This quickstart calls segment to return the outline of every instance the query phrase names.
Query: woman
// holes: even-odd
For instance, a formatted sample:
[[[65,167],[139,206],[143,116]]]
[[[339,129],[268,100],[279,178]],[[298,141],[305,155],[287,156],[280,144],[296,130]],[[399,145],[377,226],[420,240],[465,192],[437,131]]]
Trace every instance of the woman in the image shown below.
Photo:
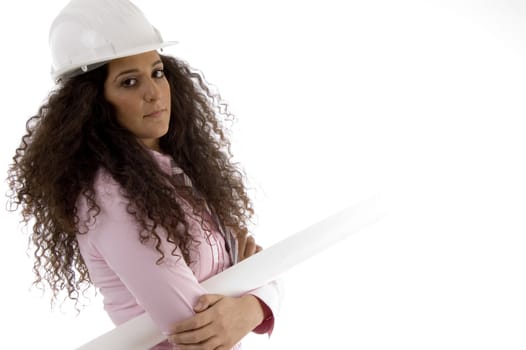
[[[12,203],[23,208],[22,213],[26,223],[33,222],[32,241],[34,245],[36,283],[48,282],[55,300],[63,290],[75,303],[87,285],[92,284],[103,294],[105,309],[116,326],[147,311],[169,340],[158,345],[154,349],[240,349],[239,340],[250,332],[271,334],[279,302],[279,288],[274,282],[236,298],[206,294],[200,282],[260,250],[248,233],[247,224],[253,212],[240,171],[232,164],[229,144],[218,117],[230,117],[219,97],[211,93],[203,79],[181,60],[159,54],[156,50],[168,45],[135,6],[124,0],[72,0],[53,22],[50,38],[53,61],[52,75],[59,83],[39,110],[27,123],[27,132],[15,154],[9,173]]]

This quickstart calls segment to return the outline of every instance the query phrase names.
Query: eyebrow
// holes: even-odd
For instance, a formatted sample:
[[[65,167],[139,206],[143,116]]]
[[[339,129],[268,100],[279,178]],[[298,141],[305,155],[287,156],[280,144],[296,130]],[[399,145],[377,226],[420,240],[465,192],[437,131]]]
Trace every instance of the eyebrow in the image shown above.
[[[126,74],[139,72],[139,70],[135,68],[136,69],[131,69],[120,72],[114,79],[115,82],[120,76],[121,76]],[[153,67],[159,64],[162,64],[162,62],[161,60],[157,60],[152,64],[152,68]]]

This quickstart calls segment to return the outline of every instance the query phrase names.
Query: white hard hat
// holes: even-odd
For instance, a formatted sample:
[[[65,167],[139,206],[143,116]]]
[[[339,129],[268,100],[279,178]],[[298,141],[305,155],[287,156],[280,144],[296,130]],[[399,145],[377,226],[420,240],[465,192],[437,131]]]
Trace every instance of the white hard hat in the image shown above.
[[[50,29],[49,38],[52,60],[51,76],[56,82],[63,78],[78,75],[100,66],[113,59],[124,57],[158,49],[178,43],[174,41],[164,41],[159,31],[151,25],[139,8],[127,0],[72,0],[62,10],[54,20]]]

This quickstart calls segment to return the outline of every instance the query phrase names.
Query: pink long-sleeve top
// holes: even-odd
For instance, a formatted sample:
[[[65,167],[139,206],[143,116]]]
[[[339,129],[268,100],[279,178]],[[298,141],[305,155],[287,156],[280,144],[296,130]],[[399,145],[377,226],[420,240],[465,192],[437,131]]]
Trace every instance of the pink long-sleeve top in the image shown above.
[[[96,199],[100,211],[95,220],[89,216],[86,198],[80,195],[77,205],[80,222],[87,220],[85,225],[81,228],[88,233],[77,235],[80,251],[95,286],[103,296],[104,308],[116,326],[147,311],[154,322],[164,334],[168,335],[172,325],[195,314],[193,310],[198,298],[207,292],[199,283],[231,266],[232,262],[226,247],[225,238],[210,216],[203,215],[212,229],[209,235],[202,229],[199,218],[194,216],[189,206],[182,199],[181,203],[185,209],[190,234],[196,239],[190,250],[190,260],[194,262],[187,266],[180,250],[176,250],[176,256],[169,255],[172,248],[166,241],[161,243],[165,256],[162,264],[156,263],[160,256],[154,245],[153,239],[143,244],[139,240],[139,225],[133,216],[127,212],[128,200],[123,196],[121,187],[105,170],[100,170],[97,174],[94,185]],[[278,282],[272,282],[264,286],[249,292],[265,304],[271,314],[253,332],[271,334],[274,326],[274,316],[278,312],[280,295]],[[164,171],[172,172],[172,160],[170,156],[151,151],[153,157]],[[171,345],[166,341],[151,349],[159,350],[172,349]],[[234,349],[241,349],[241,345],[237,344]],[[161,229],[158,234],[163,237]]]

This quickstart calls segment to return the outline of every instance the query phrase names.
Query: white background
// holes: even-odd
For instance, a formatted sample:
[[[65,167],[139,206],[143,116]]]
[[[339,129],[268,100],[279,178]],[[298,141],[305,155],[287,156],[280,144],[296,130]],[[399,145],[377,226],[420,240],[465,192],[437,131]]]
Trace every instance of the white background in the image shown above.
[[[250,335],[245,342],[245,349],[526,349],[525,156],[524,98],[526,90],[526,9],[521,1],[304,1],[135,1],[167,39],[181,42],[167,51],[203,71],[230,104],[239,121],[233,127],[234,153],[247,172],[258,215],[253,234],[266,247],[345,206],[383,190],[393,196],[389,215],[386,219],[285,273],[286,297],[272,338]],[[26,254],[26,237],[17,223],[18,216],[2,209],[0,320],[3,326],[0,348],[70,350],[112,328],[98,297],[77,317],[70,304],[51,313],[48,298],[30,287],[32,261]],[[22,135],[26,119],[34,113],[51,87],[47,36],[50,23],[65,1],[12,1],[0,11],[1,58],[1,175],[5,173]]]

